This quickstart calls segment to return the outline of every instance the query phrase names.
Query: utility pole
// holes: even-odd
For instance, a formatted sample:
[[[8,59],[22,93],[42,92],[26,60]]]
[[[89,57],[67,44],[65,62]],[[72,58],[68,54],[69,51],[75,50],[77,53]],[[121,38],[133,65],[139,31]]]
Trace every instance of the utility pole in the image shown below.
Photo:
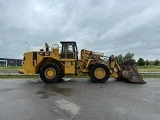
[[[29,43],[27,41],[26,43],[28,46],[28,53],[29,51]]]
[[[13,58],[13,53],[12,56],[12,67],[14,63]]]

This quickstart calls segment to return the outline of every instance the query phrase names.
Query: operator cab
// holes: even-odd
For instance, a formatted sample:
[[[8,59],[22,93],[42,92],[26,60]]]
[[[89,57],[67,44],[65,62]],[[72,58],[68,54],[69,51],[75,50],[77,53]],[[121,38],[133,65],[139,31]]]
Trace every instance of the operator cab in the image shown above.
[[[62,45],[61,54],[61,58],[70,59],[78,59],[78,51],[77,46],[75,41],[62,41],[60,42]]]

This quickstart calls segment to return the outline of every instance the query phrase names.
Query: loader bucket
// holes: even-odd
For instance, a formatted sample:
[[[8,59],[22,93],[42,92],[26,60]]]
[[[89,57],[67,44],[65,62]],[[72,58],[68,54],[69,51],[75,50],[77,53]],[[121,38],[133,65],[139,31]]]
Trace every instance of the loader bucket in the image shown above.
[[[138,71],[136,67],[136,64],[132,65],[125,65],[123,66],[122,77],[129,81],[129,82],[142,84],[146,83],[143,79],[139,72]]]

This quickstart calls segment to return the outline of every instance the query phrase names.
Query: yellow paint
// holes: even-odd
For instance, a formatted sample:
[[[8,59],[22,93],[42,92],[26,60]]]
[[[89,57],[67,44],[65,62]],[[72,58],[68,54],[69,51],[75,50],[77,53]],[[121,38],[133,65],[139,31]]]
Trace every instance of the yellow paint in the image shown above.
[[[97,68],[94,72],[95,77],[99,79],[103,79],[106,75],[106,71],[102,68]]]
[[[49,68],[45,70],[45,74],[46,78],[51,79],[53,79],[56,75],[56,70],[53,68]]]
[[[30,52],[24,53],[23,69],[20,69],[19,72],[27,74],[38,74],[43,66],[48,63],[56,63],[61,68],[63,73],[66,75],[74,75],[78,73],[89,73],[90,71],[91,66],[92,66],[97,63],[101,63],[106,65],[109,68],[111,76],[115,78],[117,78],[119,74],[118,73],[117,71],[119,71],[122,69],[120,67],[114,59],[108,64],[104,63],[104,61],[102,61],[101,57],[103,57],[103,54],[99,53],[97,53],[83,49],[81,51],[80,60],[78,60],[77,52],[73,52],[73,58],[67,58],[67,52],[64,52],[63,54],[65,53],[65,57],[61,58],[61,53],[58,46],[54,48],[52,48],[46,51],[42,49],[39,51]],[[103,79],[106,75],[107,74],[103,68],[97,68],[94,72],[95,77],[99,79]],[[45,76],[50,79],[54,78],[56,74],[57,74],[55,69],[51,68],[48,68],[45,72]]]

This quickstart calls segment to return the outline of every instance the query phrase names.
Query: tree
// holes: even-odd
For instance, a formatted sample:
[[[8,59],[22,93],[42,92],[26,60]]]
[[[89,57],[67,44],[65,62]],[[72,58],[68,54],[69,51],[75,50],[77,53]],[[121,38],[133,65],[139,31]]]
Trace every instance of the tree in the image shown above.
[[[128,52],[130,53],[127,53],[123,58],[123,55],[121,54],[115,57],[115,59],[119,65],[120,64],[126,63],[129,64],[135,64],[135,59],[133,59],[134,55],[135,54]]]
[[[145,64],[148,66],[150,64],[148,60],[146,60]]]
[[[135,64],[135,59],[132,58],[134,58],[134,54],[129,52],[129,53],[126,54],[123,58],[123,62],[129,64]]]
[[[123,57],[121,53],[120,55],[116,56],[116,60],[118,64],[121,64],[123,61]]]
[[[143,58],[139,58],[138,63],[139,66],[144,66],[145,64],[145,62]]]
[[[134,54],[129,52],[129,53],[126,54],[123,59],[125,61],[132,60],[136,60],[132,58],[134,57]]]
[[[158,66],[160,62],[159,61],[158,59],[154,61],[154,65]]]

